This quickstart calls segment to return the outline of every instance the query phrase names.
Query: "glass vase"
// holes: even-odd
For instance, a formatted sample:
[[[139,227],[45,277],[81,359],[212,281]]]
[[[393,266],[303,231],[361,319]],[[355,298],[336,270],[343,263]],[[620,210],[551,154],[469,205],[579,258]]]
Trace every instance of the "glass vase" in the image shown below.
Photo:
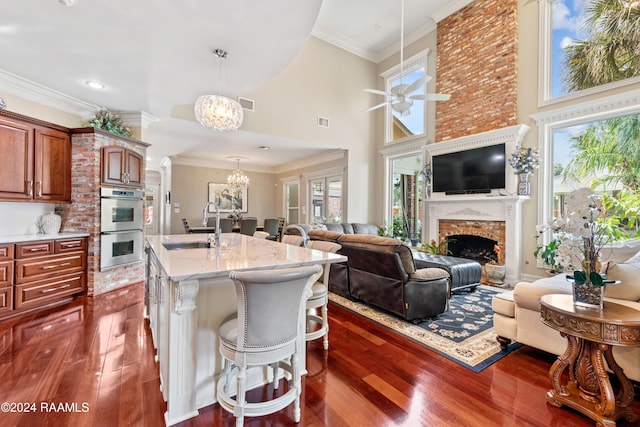
[[[603,308],[604,286],[596,287],[594,286],[588,281],[582,284],[578,284],[574,282],[572,283],[573,297],[573,301],[575,306],[602,310]]]

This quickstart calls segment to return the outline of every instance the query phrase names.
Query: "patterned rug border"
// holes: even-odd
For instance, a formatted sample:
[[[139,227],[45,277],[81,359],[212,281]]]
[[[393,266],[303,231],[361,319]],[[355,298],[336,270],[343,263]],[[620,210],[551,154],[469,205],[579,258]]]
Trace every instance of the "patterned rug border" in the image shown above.
[[[363,303],[352,301],[329,291],[329,300],[353,312],[417,343],[477,373],[506,356],[521,346],[518,342],[511,344],[505,352],[496,340],[496,334],[492,326],[488,329],[474,335],[459,343],[448,339],[430,331]],[[497,293],[504,292],[508,290],[479,285],[479,288]]]

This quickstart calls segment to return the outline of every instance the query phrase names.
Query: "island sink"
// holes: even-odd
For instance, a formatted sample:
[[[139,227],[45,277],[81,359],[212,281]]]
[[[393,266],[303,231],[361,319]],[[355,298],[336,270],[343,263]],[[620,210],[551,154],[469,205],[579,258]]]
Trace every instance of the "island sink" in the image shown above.
[[[192,249],[203,248],[211,248],[211,242],[201,241],[195,241],[193,242],[170,242],[162,243],[165,249],[170,250]]]

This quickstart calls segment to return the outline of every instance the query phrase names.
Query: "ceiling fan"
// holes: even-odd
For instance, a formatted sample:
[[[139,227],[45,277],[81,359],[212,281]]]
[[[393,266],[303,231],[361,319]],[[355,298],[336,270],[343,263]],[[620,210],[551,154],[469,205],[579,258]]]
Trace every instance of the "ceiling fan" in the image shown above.
[[[403,83],[404,71],[404,58],[403,54],[404,44],[404,0],[401,0],[401,27],[400,70],[400,83],[391,88],[388,92],[375,89],[365,89],[366,92],[387,96],[386,101],[363,111],[367,112],[377,109],[389,104],[393,110],[397,112],[402,116],[406,116],[410,114],[410,110],[414,100],[431,101],[446,101],[450,99],[450,94],[425,94],[423,93],[413,94],[433,78],[425,74],[412,83],[408,84]]]

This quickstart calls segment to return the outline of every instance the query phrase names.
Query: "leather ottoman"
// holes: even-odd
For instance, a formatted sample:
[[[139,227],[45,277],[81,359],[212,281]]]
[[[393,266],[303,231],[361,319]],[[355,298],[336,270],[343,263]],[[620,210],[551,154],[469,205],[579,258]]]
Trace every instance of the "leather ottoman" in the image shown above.
[[[482,274],[482,266],[479,262],[463,258],[432,254],[413,250],[413,256],[415,263],[417,269],[422,268],[440,268],[449,272],[451,283],[451,290],[454,291],[479,286]]]

